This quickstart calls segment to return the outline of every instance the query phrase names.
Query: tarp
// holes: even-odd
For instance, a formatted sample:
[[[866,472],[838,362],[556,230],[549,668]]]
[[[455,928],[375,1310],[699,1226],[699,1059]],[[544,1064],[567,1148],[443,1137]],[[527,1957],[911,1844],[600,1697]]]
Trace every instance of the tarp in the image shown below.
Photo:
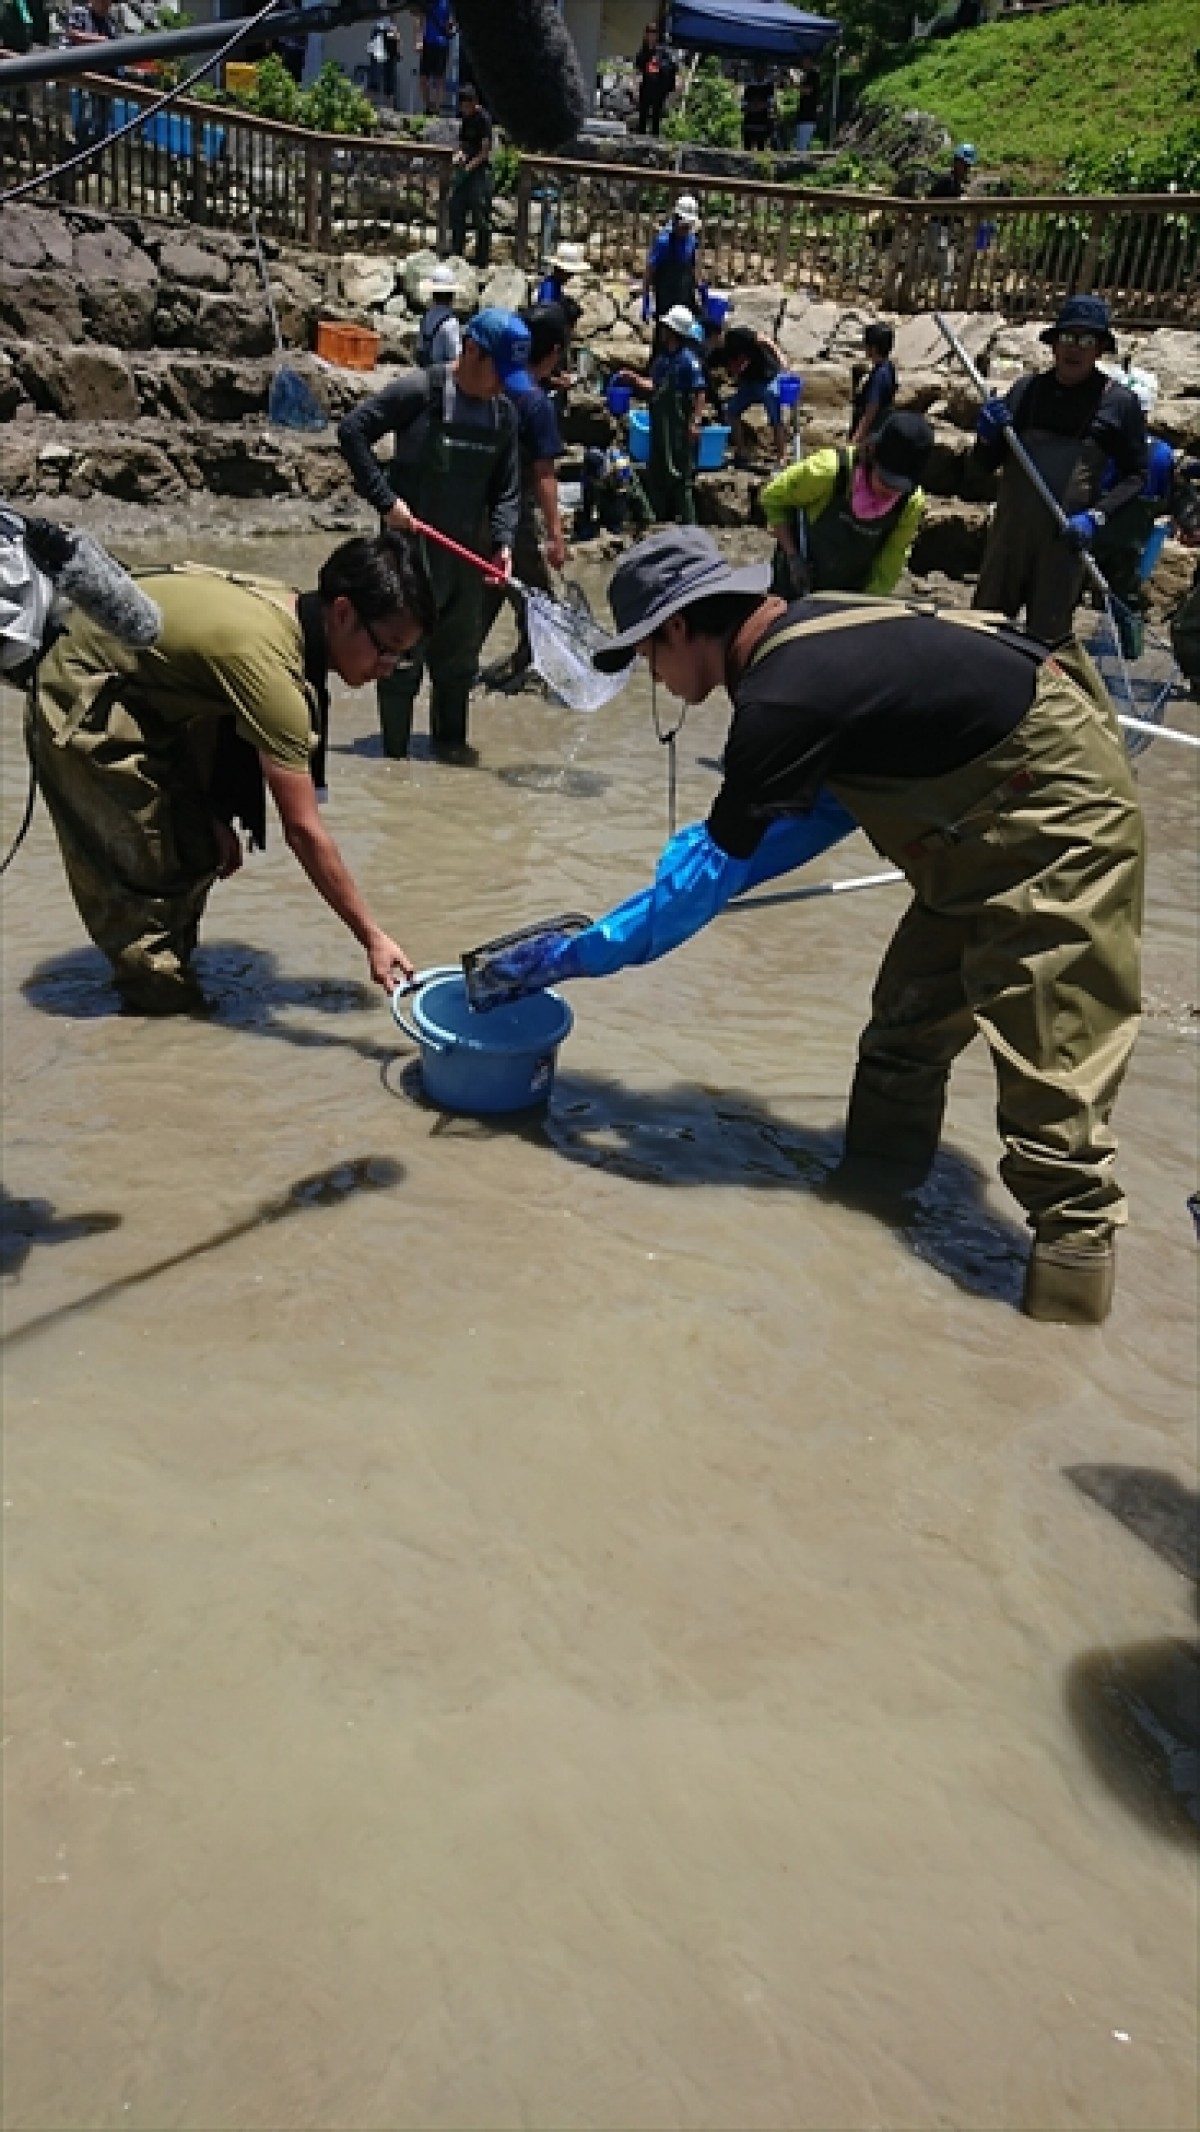
[[[819,52],[840,37],[841,27],[837,21],[801,12],[784,0],[675,0],[670,10],[668,39],[675,46],[705,52],[776,58],[785,62]]]

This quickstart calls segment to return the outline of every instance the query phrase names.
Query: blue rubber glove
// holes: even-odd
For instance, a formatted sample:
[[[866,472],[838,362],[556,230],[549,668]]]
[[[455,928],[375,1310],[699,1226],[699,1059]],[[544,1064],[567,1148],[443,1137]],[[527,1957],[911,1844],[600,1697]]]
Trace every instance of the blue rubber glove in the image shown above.
[[[997,396],[992,396],[985,401],[977,417],[976,438],[980,444],[990,446],[999,442],[1005,429],[1011,426],[1013,418],[1011,410],[1005,401]]]
[[[649,324],[651,316],[651,300],[649,296],[644,294],[642,298],[641,307],[641,317],[643,324]]]
[[[1090,548],[1099,529],[1099,523],[1093,512],[1084,510],[1069,517],[1060,537],[1076,552],[1083,552]]]

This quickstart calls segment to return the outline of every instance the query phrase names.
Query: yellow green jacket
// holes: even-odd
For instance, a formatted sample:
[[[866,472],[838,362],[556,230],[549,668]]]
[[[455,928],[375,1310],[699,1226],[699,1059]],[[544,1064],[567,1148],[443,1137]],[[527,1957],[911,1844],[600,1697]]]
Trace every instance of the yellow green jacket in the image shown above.
[[[838,449],[833,447],[816,451],[772,478],[760,493],[768,527],[773,531],[785,523],[793,511],[802,508],[811,522],[816,520],[835,497],[838,481]],[[924,492],[918,487],[912,490],[895,524],[874,559],[864,589],[865,593],[890,594],[895,588],[912,547],[925,507]]]

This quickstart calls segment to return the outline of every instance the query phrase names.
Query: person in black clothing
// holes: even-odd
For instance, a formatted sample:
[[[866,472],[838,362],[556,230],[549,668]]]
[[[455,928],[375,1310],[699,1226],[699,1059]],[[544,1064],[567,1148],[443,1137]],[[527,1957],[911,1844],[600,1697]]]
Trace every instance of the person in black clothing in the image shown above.
[[[660,41],[657,23],[650,22],[645,25],[642,43],[634,59],[634,65],[639,75],[638,122],[638,134],[659,136],[665,104],[676,85],[677,69],[672,52]]]
[[[852,443],[860,443],[881,428],[893,406],[898,392],[898,375],[890,358],[894,340],[893,328],[881,322],[874,322],[865,327],[863,339],[867,364],[854,367],[853,378],[854,387],[849,435]]]
[[[493,136],[491,120],[472,84],[464,83],[459,92],[460,114],[459,145],[455,155],[455,174],[450,194],[449,215],[452,251],[464,258],[468,221],[472,224],[476,237],[476,266],[483,271],[490,263],[492,190],[490,164]]]
[[[944,287],[953,277],[957,257],[953,220],[931,220],[926,229],[926,263],[936,272],[940,286]],[[958,200],[963,197],[977,158],[977,151],[972,143],[961,143],[954,150],[950,171],[937,178],[929,189],[930,200]]]
[[[819,115],[821,94],[821,79],[819,69],[813,60],[805,60],[801,67],[792,146],[795,152],[804,153],[811,145]]]
[[[742,143],[745,151],[765,151],[771,145],[776,115],[774,78],[772,70],[766,65],[756,64],[754,71],[744,87],[742,97]]]
[[[1148,445],[1144,413],[1133,392],[1098,369],[1099,356],[1116,348],[1106,303],[1093,295],[1070,298],[1041,338],[1054,350],[1050,369],[1021,377],[1002,398],[991,397],[980,411],[973,457],[990,472],[1004,465],[997,507],[991,523],[974,605],[1016,618],[1024,608],[1026,630],[1049,645],[1069,636],[1084,583],[1083,551],[1090,547],[1102,525],[1140,494],[1148,473]],[[1003,432],[1011,424],[1069,521],[1063,532],[1017,463],[1008,458]],[[1100,501],[1107,462],[1111,461],[1117,478]]]

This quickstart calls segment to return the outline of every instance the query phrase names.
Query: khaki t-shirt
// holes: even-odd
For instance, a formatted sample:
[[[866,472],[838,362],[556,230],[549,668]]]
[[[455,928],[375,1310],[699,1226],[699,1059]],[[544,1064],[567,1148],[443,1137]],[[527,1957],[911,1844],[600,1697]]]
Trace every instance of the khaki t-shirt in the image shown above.
[[[314,742],[312,691],[305,678],[303,640],[292,589],[272,580],[232,579],[197,565],[185,565],[175,570],[141,576],[138,583],[163,611],[163,630],[156,644],[140,651],[123,645],[79,613],[40,667],[39,688],[67,717],[85,694],[91,696],[111,677],[124,676],[114,694],[133,712],[143,709],[172,725],[233,714],[239,734],[270,760],[286,768],[307,769]]]

